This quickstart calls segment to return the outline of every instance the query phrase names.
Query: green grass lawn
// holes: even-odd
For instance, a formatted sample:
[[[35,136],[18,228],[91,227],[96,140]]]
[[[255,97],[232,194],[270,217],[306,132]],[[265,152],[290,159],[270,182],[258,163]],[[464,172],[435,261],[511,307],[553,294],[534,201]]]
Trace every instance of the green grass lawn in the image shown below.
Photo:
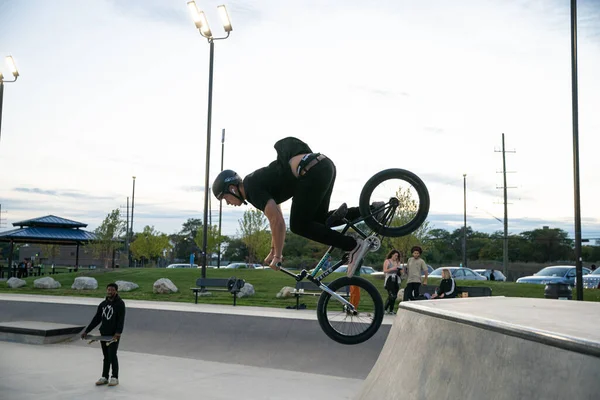
[[[195,286],[195,280],[201,276],[200,269],[150,269],[91,270],[74,273],[62,273],[51,276],[61,284],[61,289],[33,289],[33,281],[39,277],[27,277],[27,286],[16,289],[10,289],[5,282],[0,282],[0,293],[38,294],[64,296],[103,297],[108,283],[120,280],[135,282],[139,285],[139,289],[129,292],[120,292],[121,298],[128,299],[184,302],[193,304],[194,298],[190,288]],[[254,296],[237,300],[239,305],[282,308],[295,305],[295,298],[279,299],[275,295],[285,286],[295,287],[294,279],[282,273],[269,270],[239,270],[207,269],[207,278],[227,278],[234,276],[252,284],[257,292]],[[469,286],[490,286],[494,296],[544,298],[544,286],[533,284],[518,284],[510,282],[470,281],[465,284],[462,280],[458,285]],[[180,290],[172,294],[153,294],[152,289],[153,283],[160,278],[169,278]],[[96,278],[100,287],[96,290],[73,290],[71,286],[76,276],[88,276]],[[199,298],[199,303],[221,304],[232,305],[232,296],[225,292],[213,292],[212,296]],[[584,291],[584,301],[600,301],[600,290],[589,289]],[[383,280],[365,275],[364,277],[373,283],[379,290],[385,302],[387,294],[383,287]],[[315,309],[319,296],[302,296],[301,301],[310,309]],[[344,274],[334,272],[324,280],[329,282]],[[435,285],[436,281],[432,279],[428,284]],[[573,298],[577,298],[574,290]]]

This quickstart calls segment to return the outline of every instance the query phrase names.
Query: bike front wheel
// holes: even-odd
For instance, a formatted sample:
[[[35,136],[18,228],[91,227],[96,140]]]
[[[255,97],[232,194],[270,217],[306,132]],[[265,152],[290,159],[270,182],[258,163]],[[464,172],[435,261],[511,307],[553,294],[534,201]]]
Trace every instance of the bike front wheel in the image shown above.
[[[328,292],[323,292],[320,297],[317,308],[318,321],[325,334],[335,341],[344,344],[350,345],[362,343],[372,337],[380,328],[383,318],[383,301],[376,287],[365,279],[358,277],[342,277],[331,282],[328,287],[339,294],[348,295],[347,300],[355,306],[353,310],[333,297]]]
[[[387,169],[376,174],[368,180],[361,192],[359,203],[360,215],[366,218],[363,222],[377,234],[388,237],[398,237],[407,235],[418,229],[426,219],[429,211],[430,200],[427,188],[421,179],[412,172],[402,169]],[[371,205],[377,202],[385,204],[379,213],[372,215],[373,211]]]

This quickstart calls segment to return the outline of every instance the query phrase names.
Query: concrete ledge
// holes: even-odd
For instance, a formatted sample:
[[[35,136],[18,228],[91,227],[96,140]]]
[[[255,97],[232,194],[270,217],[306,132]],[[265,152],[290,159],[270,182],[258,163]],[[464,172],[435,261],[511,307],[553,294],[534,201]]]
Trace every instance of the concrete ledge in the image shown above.
[[[49,344],[62,342],[72,340],[75,336],[85,329],[85,326],[80,326],[54,323],[31,321],[15,321],[13,322],[0,322],[0,340],[32,344]]]

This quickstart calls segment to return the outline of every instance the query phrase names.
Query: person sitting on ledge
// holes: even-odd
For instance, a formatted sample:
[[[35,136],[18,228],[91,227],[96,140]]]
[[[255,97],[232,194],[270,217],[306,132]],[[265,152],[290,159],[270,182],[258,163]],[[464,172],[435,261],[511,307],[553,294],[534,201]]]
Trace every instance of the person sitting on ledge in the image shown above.
[[[452,298],[456,297],[456,287],[455,282],[447,268],[443,268],[442,271],[442,280],[440,283],[440,287],[436,288],[435,292],[431,297],[432,300],[437,298],[441,299],[446,298]]]

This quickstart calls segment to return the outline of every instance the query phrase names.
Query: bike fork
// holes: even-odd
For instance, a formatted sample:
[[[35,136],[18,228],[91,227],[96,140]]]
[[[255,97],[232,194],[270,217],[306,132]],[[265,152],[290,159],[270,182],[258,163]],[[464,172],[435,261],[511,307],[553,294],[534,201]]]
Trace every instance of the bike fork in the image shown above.
[[[319,283],[319,285],[320,289],[329,294],[334,298],[347,307],[348,311],[353,313],[356,312],[354,305],[331,289],[325,285],[321,283]]]

